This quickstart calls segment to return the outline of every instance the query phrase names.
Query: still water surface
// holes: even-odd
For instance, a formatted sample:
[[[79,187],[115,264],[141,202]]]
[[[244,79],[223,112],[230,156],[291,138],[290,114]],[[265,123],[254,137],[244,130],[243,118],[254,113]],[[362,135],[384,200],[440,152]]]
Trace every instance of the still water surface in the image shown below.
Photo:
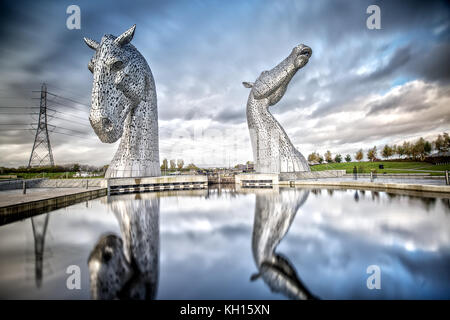
[[[437,196],[413,196],[374,191],[311,189],[264,189],[240,190],[212,188],[208,190],[131,194],[99,198],[0,227],[0,299],[29,299],[151,298],[162,299],[278,299],[316,297],[322,299],[450,299],[450,199]],[[68,290],[66,268],[75,264],[81,269],[81,290]],[[369,265],[378,265],[381,271],[381,289],[368,290],[366,282],[369,275],[366,271]]]

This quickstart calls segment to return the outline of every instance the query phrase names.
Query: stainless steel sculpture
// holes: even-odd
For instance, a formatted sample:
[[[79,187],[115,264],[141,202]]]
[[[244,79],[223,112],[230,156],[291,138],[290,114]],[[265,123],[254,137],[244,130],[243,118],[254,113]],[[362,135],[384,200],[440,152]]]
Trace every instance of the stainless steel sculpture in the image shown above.
[[[145,59],[134,46],[130,44],[135,31],[135,25],[118,37],[111,35],[105,35],[100,43],[87,38],[83,38],[87,45],[96,52],[88,65],[89,70],[93,73],[93,83],[90,116],[90,123],[100,140],[105,143],[112,143],[122,138],[118,149],[105,175],[106,178],[121,177],[131,177],[160,176],[158,129],[157,100],[154,80],[150,69]]]
[[[279,292],[292,299],[317,299],[317,297],[310,292],[298,275],[294,267],[287,257],[275,251],[277,247],[288,231],[300,207],[304,204],[308,197],[310,191],[304,190],[286,190],[282,191],[274,190],[268,190],[264,193],[256,195],[256,199],[252,240],[252,250],[254,259],[258,269],[258,273],[251,276],[251,280],[253,281],[261,277],[265,283],[269,286],[272,291]]]
[[[279,123],[268,110],[269,106],[275,105],[283,96],[289,83],[298,70],[307,64],[312,53],[310,48],[302,44],[300,44],[292,50],[291,54],[279,64],[270,71],[263,71],[254,83],[243,82],[243,85],[248,88],[252,88],[247,103],[247,120],[249,129],[255,164],[255,169],[257,173],[274,173],[287,172],[310,171],[309,165],[302,154],[294,147],[286,133]]]
[[[160,202],[158,193],[144,193],[137,194],[114,196],[110,197],[108,206],[114,213],[120,226],[121,236],[113,234],[108,234],[101,237],[89,256],[88,265],[90,276],[90,283],[91,295],[93,299],[152,299],[156,297],[159,275],[159,222]]]

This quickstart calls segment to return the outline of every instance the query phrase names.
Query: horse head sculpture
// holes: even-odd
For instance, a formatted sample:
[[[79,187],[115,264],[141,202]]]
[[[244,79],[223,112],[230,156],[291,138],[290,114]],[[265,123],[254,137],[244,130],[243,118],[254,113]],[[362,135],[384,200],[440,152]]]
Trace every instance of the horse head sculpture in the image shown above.
[[[90,116],[90,122],[95,132],[102,142],[112,143],[122,138],[120,145],[104,177],[129,177],[160,176],[159,158],[157,101],[155,85],[152,73],[145,59],[131,43],[135,32],[135,25],[117,37],[105,34],[100,43],[87,38],[83,39],[89,47],[95,51],[94,55],[88,64],[88,68],[93,74],[93,83]]]
[[[312,49],[304,45],[300,44],[293,49],[290,55],[270,71],[263,71],[254,83],[246,82],[242,84],[247,88],[251,88],[247,104],[247,120],[249,129],[255,164],[255,170],[259,173],[272,173],[289,172],[310,171],[309,165],[302,154],[293,145],[282,127],[269,111],[269,107],[276,104],[284,95],[287,89],[289,83],[298,70],[304,67],[308,62],[312,54]]]

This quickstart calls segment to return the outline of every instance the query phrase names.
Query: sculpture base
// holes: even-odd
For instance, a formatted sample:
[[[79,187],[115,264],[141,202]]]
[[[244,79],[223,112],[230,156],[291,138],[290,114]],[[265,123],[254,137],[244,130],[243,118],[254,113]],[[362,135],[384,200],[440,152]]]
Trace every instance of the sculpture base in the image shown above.
[[[116,163],[118,164],[111,163],[107,170],[105,174],[105,178],[128,178],[151,177],[156,177],[161,176],[161,172],[160,168],[159,163],[151,163],[141,164],[141,162],[130,162],[124,163]]]
[[[235,184],[240,185],[246,187],[269,187],[273,185],[289,185],[290,181],[303,180],[313,179],[330,178],[336,178],[344,176],[347,170],[327,170],[323,171],[310,171],[296,172],[270,173],[253,173],[239,174],[235,176]]]

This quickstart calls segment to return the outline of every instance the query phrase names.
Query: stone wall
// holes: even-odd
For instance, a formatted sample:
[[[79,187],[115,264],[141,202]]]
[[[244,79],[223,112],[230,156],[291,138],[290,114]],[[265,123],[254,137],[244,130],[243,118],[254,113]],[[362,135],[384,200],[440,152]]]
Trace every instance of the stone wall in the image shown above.
[[[25,180],[20,179],[18,180],[14,180],[0,181],[0,191],[12,190],[17,189],[22,189],[23,187],[23,181]],[[27,188],[33,188],[35,187],[44,180],[47,180],[45,179],[28,179],[27,181],[26,179],[26,184]]]
[[[280,181],[287,181],[298,180],[313,179],[330,178],[341,177],[345,175],[346,174],[346,170],[325,170],[323,171],[300,172],[284,173],[280,173]]]
[[[42,181],[38,183],[35,187],[42,188],[85,188],[87,183],[87,187],[106,187],[106,179],[97,178],[95,179],[47,179]]]
[[[85,188],[87,183],[87,187],[106,187],[106,179],[97,178],[95,179],[26,179],[26,187],[29,188]],[[21,180],[16,180],[0,181],[0,191],[19,189],[23,189],[23,181],[25,180],[20,179]]]

